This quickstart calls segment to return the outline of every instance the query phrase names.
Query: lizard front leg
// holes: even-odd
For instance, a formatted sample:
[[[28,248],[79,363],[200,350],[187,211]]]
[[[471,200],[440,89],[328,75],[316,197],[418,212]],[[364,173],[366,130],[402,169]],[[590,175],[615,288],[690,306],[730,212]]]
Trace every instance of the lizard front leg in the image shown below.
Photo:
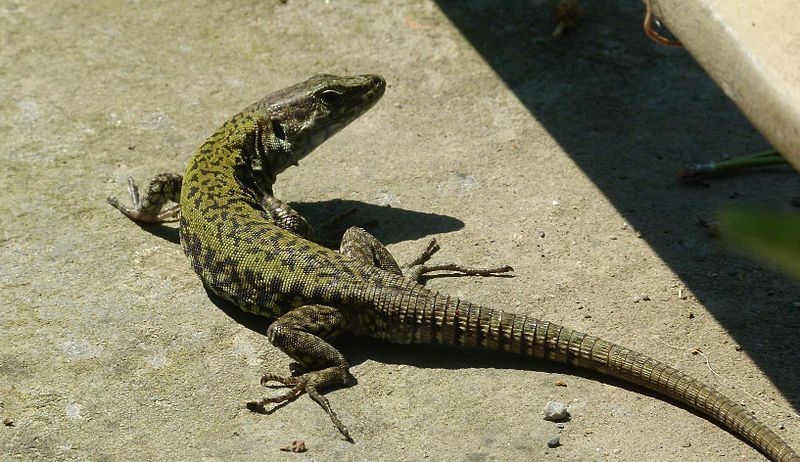
[[[343,213],[331,217],[313,226],[298,212],[285,202],[272,195],[271,193],[266,193],[260,200],[260,204],[266,214],[268,219],[278,226],[303,238],[319,244],[327,246],[329,243],[324,237],[327,233],[327,229],[344,218],[354,213],[356,209],[350,209]],[[317,228],[324,230],[321,234],[317,232]]]
[[[299,363],[307,372],[297,376],[285,376],[269,373],[264,375],[261,380],[262,385],[272,381],[293,387],[277,396],[247,402],[247,408],[257,412],[266,412],[265,408],[267,404],[294,400],[304,392],[317,402],[327,413],[338,430],[348,441],[352,441],[347,428],[332,409],[329,402],[319,391],[325,388],[349,383],[349,365],[343,355],[327,341],[345,331],[347,327],[346,319],[338,309],[322,305],[304,305],[285,314],[272,323],[266,331],[269,341]]]
[[[116,197],[110,195],[107,199],[108,203],[136,222],[153,223],[174,222],[178,220],[180,209],[178,202],[181,194],[182,176],[178,174],[168,173],[163,173],[156,176],[149,184],[143,197],[140,198],[138,187],[132,177],[128,177],[128,190],[132,203],[130,207],[121,204]],[[171,201],[177,204],[164,209],[164,206]]]
[[[486,267],[474,267],[452,263],[425,264],[440,248],[435,239],[431,239],[425,248],[417,257],[407,264],[399,266],[387,248],[364,229],[353,227],[347,230],[343,236],[340,251],[343,254],[369,265],[375,266],[405,277],[417,283],[424,274],[436,271],[449,271],[464,275],[492,276],[513,271],[512,266]]]
[[[303,238],[309,240],[316,242],[316,234],[313,228],[304,217],[285,202],[268,193],[263,195],[260,202],[262,207],[271,221],[281,228],[294,233]]]

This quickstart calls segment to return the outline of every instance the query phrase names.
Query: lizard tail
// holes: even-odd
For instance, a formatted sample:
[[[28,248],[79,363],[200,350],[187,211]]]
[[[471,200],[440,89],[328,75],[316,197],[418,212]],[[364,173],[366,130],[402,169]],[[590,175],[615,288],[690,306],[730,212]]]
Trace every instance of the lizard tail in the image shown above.
[[[475,347],[520,354],[531,357],[549,360],[599,372],[647,388],[690,407],[749,443],[773,460],[781,462],[800,462],[800,456],[777,434],[753,416],[744,408],[710,386],[693,377],[646,355],[602,339],[547,321],[476,305],[442,294],[419,289],[413,302],[403,305],[417,308],[396,311],[385,320],[393,333],[391,340],[405,339],[409,343],[437,343]]]

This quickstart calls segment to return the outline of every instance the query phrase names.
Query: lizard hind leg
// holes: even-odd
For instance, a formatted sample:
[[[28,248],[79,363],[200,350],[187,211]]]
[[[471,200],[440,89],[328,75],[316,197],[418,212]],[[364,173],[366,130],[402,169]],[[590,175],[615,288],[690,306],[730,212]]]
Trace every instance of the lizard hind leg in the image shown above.
[[[178,220],[180,209],[178,202],[181,194],[182,176],[178,174],[168,173],[163,173],[156,176],[149,184],[143,197],[140,197],[138,188],[132,177],[128,177],[128,192],[133,206],[122,205],[115,196],[109,196],[107,200],[109,204],[116,208],[132,220],[137,222],[152,223],[174,222]],[[169,202],[175,202],[176,204],[164,210],[164,206]]]
[[[319,391],[332,386],[346,385],[350,382],[349,365],[343,355],[327,341],[346,330],[347,324],[341,312],[335,308],[322,305],[304,305],[285,314],[272,323],[267,330],[267,335],[270,342],[296,361],[308,372],[295,376],[285,376],[269,373],[265,374],[261,380],[262,386],[274,381],[291,388],[275,396],[247,402],[247,408],[257,412],[265,412],[266,404],[292,401],[305,392],[322,407],[338,430],[348,441],[352,441],[347,428],[332,409],[328,400]]]
[[[362,228],[356,227],[350,227],[343,235],[340,246],[340,253],[367,265],[374,266],[402,276],[402,270],[392,255],[385,246],[372,235]]]

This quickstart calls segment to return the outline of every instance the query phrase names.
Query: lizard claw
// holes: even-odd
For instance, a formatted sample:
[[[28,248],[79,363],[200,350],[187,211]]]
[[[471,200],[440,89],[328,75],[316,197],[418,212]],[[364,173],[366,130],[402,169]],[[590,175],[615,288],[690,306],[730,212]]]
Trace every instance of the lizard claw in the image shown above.
[[[420,253],[417,257],[410,262],[403,265],[400,267],[405,271],[420,266],[427,262],[433,255],[441,249],[440,246],[435,238],[431,238],[424,249]]]
[[[292,388],[275,396],[258,400],[251,400],[246,403],[247,408],[256,412],[264,413],[266,408],[266,404],[271,403],[279,403],[294,400],[305,391],[308,380],[303,378],[303,376],[295,377],[291,376],[287,377],[270,373],[266,373],[260,380],[260,384],[265,387],[268,382],[277,382],[285,386],[292,386]]]
[[[276,374],[270,373],[265,374],[260,380],[260,385],[265,385],[270,382],[277,382],[286,386],[292,386],[292,388],[276,396],[254,400],[247,401],[246,406],[249,410],[260,413],[267,413],[266,405],[270,403],[280,403],[294,400],[304,392],[320,405],[329,416],[332,422],[337,429],[348,442],[354,443],[348,429],[340,420],[337,415],[331,408],[329,401],[318,390],[314,380],[329,370],[309,372],[300,376],[291,376],[287,377]]]

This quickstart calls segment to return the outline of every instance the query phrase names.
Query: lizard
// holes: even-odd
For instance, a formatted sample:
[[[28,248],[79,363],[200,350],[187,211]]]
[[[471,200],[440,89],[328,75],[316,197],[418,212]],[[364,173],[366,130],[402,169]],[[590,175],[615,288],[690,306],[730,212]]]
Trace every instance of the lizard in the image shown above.
[[[435,343],[488,349],[557,362],[594,371],[652,390],[701,414],[742,439],[776,462],[800,462],[800,456],[775,432],[721,392],[679,370],[639,352],[556,323],[472,303],[426,287],[418,281],[423,274],[442,269],[470,275],[493,275],[513,270],[509,267],[476,268],[453,264],[427,264],[439,247],[434,239],[416,259],[402,267],[378,240],[360,227],[345,231],[338,252],[320,244],[313,227],[295,209],[272,194],[276,176],[308,155],[312,150],[372,107],[385,94],[386,82],[380,75],[337,76],[322,74],[268,95],[231,118],[196,150],[183,174],[162,173],[150,182],[142,198],[132,177],[128,180],[131,207],[110,196],[108,202],[135,222],[152,223],[179,221],[180,242],[193,268],[208,290],[248,311],[273,319],[266,331],[267,340],[302,366],[289,375],[266,373],[260,384],[276,382],[288,388],[278,394],[245,403],[250,410],[264,412],[269,404],[291,401],[305,393],[320,404],[344,439],[353,442],[347,427],[342,423],[321,390],[351,383],[348,361],[331,342],[344,331],[401,344]]]

